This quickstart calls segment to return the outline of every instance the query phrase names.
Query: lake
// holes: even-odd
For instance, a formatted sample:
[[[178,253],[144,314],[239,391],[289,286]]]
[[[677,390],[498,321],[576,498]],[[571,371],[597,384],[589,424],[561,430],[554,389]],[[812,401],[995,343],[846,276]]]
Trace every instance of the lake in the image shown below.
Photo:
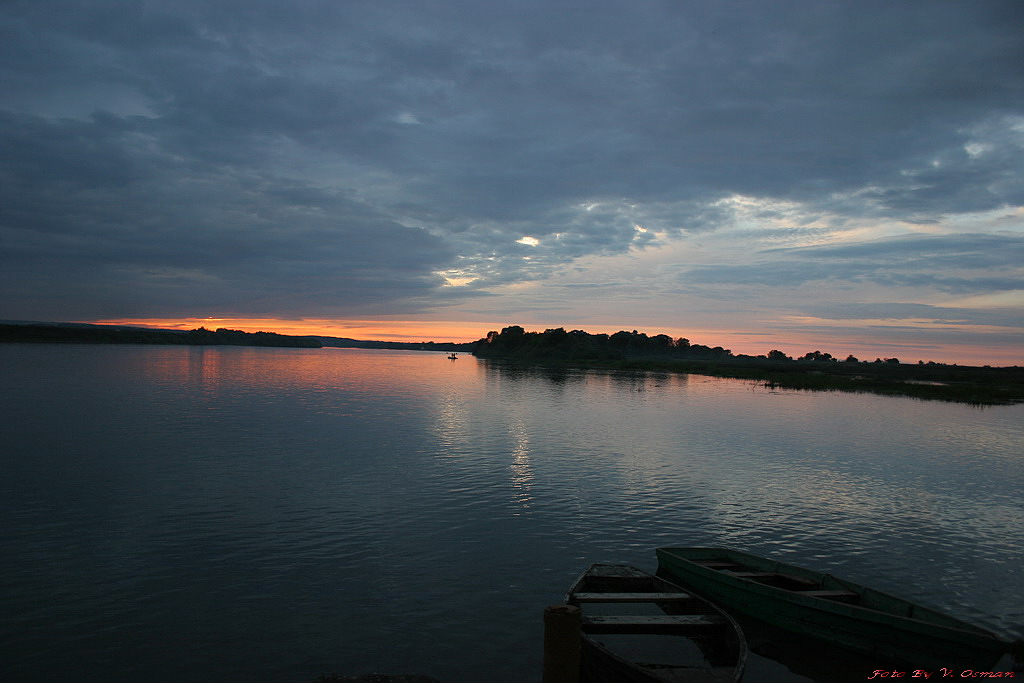
[[[464,356],[453,362],[440,353],[364,350],[2,344],[2,375],[0,629],[4,680],[312,682],[321,673],[422,673],[449,683],[540,681],[543,607],[559,602],[576,576],[592,562],[626,562],[653,572],[658,545],[710,545],[734,547],[826,571],[947,611],[1009,637],[1024,637],[1024,405],[988,408],[865,395],[771,391],[753,382],[688,375],[526,370]],[[810,681],[770,659],[756,658],[747,680]]]

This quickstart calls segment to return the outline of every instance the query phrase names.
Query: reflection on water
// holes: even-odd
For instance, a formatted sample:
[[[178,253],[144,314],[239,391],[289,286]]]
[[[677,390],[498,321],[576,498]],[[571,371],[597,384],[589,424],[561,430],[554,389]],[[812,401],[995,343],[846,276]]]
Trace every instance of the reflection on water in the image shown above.
[[[530,489],[533,475],[530,463],[530,452],[529,439],[525,425],[522,421],[511,425],[510,431],[514,444],[511,456],[512,462],[510,466],[512,486],[514,490],[513,501],[524,509],[529,508],[530,498]]]
[[[726,545],[821,569],[952,612],[1011,636],[1024,620],[1022,406],[986,409],[870,396],[767,391],[753,382],[661,374],[531,370],[419,352],[191,347],[0,345],[0,370],[4,375],[0,539],[8,559],[0,568],[0,634],[5,668],[18,680],[75,678],[100,670],[104,679],[312,681],[320,672],[408,671],[433,675],[447,682],[538,680],[542,613],[590,562],[624,562],[653,571],[658,545]],[[758,665],[764,681],[807,681],[808,676],[762,658]]]

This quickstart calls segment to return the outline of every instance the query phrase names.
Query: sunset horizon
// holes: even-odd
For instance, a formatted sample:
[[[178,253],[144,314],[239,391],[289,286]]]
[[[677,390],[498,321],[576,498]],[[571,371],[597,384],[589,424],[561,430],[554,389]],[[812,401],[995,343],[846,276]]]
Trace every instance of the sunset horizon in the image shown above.
[[[178,330],[225,328],[247,332],[271,332],[288,335],[348,338],[361,341],[379,341],[413,343],[471,343],[486,337],[487,333],[517,324],[532,333],[554,328],[584,331],[593,334],[613,334],[619,331],[636,331],[649,335],[666,334],[675,339],[684,338],[695,344],[724,347],[736,354],[755,356],[765,355],[772,350],[779,350],[795,358],[814,351],[829,353],[841,361],[851,355],[864,362],[895,357],[905,363],[930,362],[978,366],[1024,366],[1024,354],[998,346],[988,348],[943,346],[935,347],[909,341],[899,343],[805,337],[771,338],[755,331],[699,330],[651,325],[646,326],[550,323],[525,324],[513,320],[489,323],[446,321],[384,320],[287,320],[220,317],[188,317],[160,319],[127,318],[95,320],[51,321],[103,325],[121,325]]]

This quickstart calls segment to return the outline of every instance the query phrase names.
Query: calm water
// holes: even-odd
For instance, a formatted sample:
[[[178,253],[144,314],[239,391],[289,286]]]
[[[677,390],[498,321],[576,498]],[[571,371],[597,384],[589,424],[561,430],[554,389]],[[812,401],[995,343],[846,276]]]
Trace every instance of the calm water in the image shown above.
[[[436,676],[447,683],[539,681],[543,606],[559,602],[571,581],[592,561],[628,562],[653,571],[658,545],[721,545],[745,549],[832,572],[967,617],[1004,635],[1020,637],[1024,614],[1024,406],[985,409],[871,396],[766,391],[749,382],[654,374],[547,373],[505,369],[465,356],[388,351],[0,344],[2,374],[0,628],[3,680],[311,681],[321,673],[414,672]],[[753,673],[780,681],[808,680],[764,660]]]

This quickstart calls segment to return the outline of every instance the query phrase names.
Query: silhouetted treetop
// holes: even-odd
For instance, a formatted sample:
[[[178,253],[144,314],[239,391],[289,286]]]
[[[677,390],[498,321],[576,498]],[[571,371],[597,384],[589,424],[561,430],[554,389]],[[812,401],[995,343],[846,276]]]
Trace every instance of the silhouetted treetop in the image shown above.
[[[637,357],[726,359],[732,356],[730,351],[719,346],[713,348],[700,345],[691,345],[689,340],[684,338],[674,339],[666,334],[659,334],[652,337],[637,331],[620,331],[613,334],[591,334],[581,330],[566,331],[563,327],[546,329],[542,332],[528,332],[518,325],[502,328],[501,333],[492,331],[477,343],[475,355],[482,357],[505,357],[525,359],[546,358],[564,360],[613,360]]]

